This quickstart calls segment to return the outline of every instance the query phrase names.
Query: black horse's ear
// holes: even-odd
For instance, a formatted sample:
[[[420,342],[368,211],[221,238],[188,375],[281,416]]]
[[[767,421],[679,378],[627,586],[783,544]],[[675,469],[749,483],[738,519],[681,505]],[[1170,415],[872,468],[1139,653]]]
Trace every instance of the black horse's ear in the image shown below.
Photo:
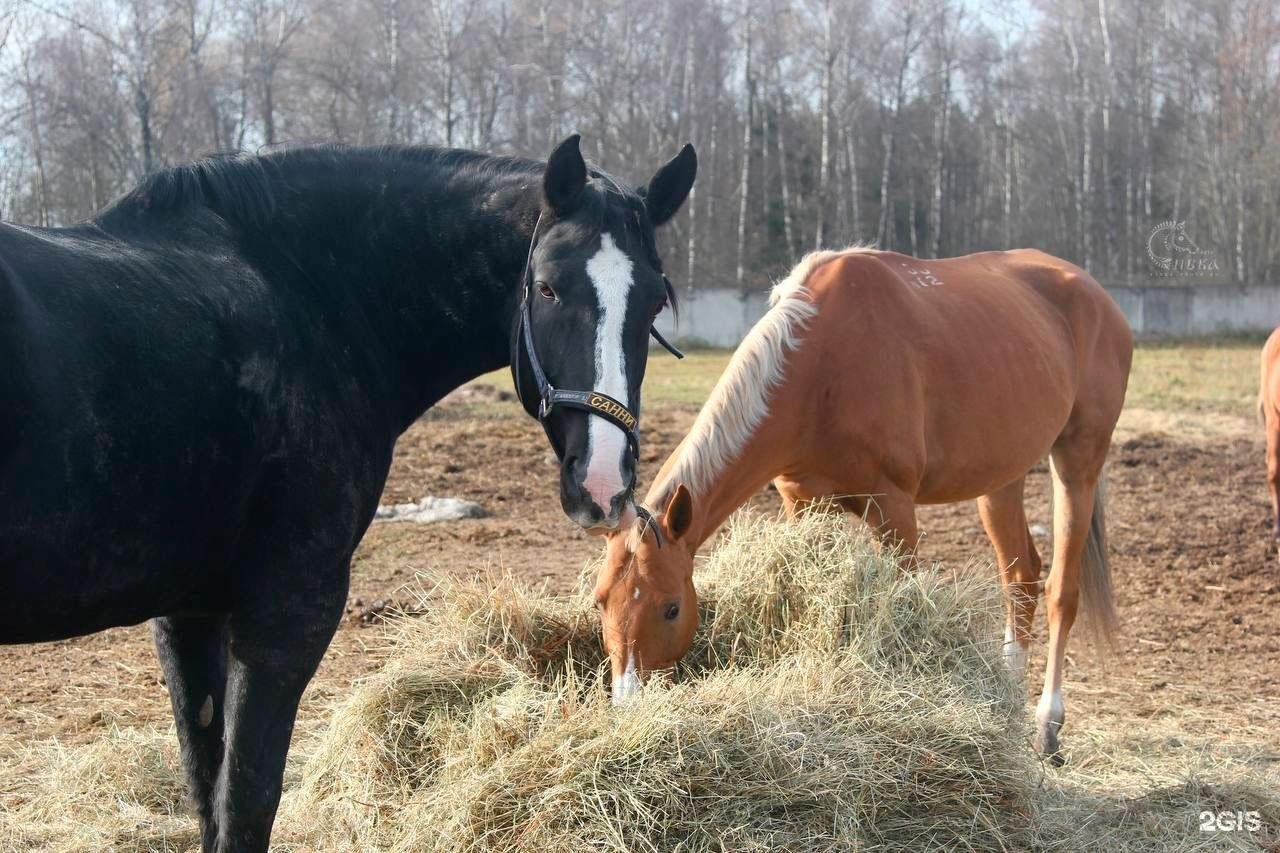
[[[578,201],[586,184],[587,176],[587,169],[579,147],[580,138],[579,134],[573,134],[560,143],[549,157],[543,180],[543,193],[547,205],[557,217],[563,217],[572,212]]]
[[[645,197],[646,205],[651,222],[656,227],[665,224],[677,213],[687,197],[693,185],[697,170],[697,157],[692,144],[686,144],[675,158],[660,168],[641,193]]]

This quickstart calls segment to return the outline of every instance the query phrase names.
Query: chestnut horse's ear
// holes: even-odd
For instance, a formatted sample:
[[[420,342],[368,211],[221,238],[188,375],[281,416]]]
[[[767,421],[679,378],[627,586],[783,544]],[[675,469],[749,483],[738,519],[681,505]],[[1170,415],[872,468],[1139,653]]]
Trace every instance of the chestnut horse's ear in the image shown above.
[[[663,523],[669,538],[674,541],[681,539],[688,533],[692,520],[692,496],[684,484],[679,484],[669,500],[663,515]]]
[[[693,185],[697,170],[697,157],[692,144],[686,144],[676,157],[660,168],[641,193],[644,197],[650,220],[654,227],[659,227],[669,221],[678,211],[686,199]]]
[[[557,146],[549,157],[543,180],[543,193],[546,204],[558,218],[563,218],[573,211],[585,187],[587,176],[587,169],[579,147],[580,137],[577,133],[568,137]]]

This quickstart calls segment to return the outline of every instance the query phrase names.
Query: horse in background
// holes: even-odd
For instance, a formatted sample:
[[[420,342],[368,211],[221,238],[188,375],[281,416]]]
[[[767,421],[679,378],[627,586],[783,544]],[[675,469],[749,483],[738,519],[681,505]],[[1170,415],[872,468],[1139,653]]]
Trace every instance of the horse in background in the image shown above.
[[[809,254],[772,293],[772,307],[743,340],[687,436],[662,466],[646,499],[653,523],[643,516],[608,536],[606,560],[594,588],[605,644],[612,660],[612,693],[619,702],[639,688],[648,672],[670,667],[687,652],[698,623],[693,556],[729,515],[772,479],[790,515],[814,501],[829,500],[868,521],[884,542],[914,554],[919,537],[915,506],[976,499],[1007,590],[1006,660],[1023,676],[1041,584],[1041,561],[1028,528],[1023,503],[1025,475],[1048,455],[1054,484],[1054,554],[1044,591],[1049,625],[1048,666],[1037,713],[1037,747],[1056,759],[1065,715],[1062,684],[1068,636],[1083,602],[1103,637],[1111,636],[1115,617],[1105,539],[1103,467],[1127,387],[1133,344],[1127,321],[1107,292],[1082,269],[1035,250],[988,252],[953,259],[923,260],[890,252],[857,249]]]
[[[1260,363],[1260,388],[1258,402],[1259,417],[1264,427],[1266,439],[1267,480],[1272,508],[1273,538],[1280,547],[1280,327],[1269,336],[1262,349]]]

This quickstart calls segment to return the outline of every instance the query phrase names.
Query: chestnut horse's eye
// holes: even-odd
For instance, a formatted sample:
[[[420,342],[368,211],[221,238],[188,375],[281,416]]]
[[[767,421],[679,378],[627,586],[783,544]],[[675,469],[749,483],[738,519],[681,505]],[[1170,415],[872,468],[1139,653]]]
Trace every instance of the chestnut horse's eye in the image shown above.
[[[554,290],[545,282],[537,282],[537,288],[539,295],[544,298],[558,301],[558,298]]]
[[[667,621],[673,621],[678,617],[680,608],[678,603],[671,603],[665,608],[664,617]]]

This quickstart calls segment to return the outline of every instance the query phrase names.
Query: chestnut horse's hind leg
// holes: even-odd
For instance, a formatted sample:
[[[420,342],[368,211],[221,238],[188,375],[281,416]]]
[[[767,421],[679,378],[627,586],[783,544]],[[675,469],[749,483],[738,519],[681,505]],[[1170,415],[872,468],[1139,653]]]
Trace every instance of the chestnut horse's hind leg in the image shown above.
[[[1094,504],[1109,438],[1108,432],[1100,442],[1090,443],[1079,437],[1056,444],[1051,454],[1054,489],[1054,550],[1051,569],[1044,589],[1049,633],[1044,687],[1036,710],[1037,729],[1036,744],[1038,749],[1056,763],[1061,763],[1058,735],[1065,718],[1062,685],[1068,637],[1077,615],[1081,596],[1082,563],[1094,520]]]
[[[1021,681],[1024,677],[1032,632],[1032,626],[1040,592],[1041,561],[1027,526],[1024,505],[1024,478],[1020,478],[997,491],[978,499],[978,509],[986,532],[995,550],[1007,599],[1007,622],[1004,651],[1005,659],[1014,675]]]
[[[1265,409],[1265,418],[1267,478],[1272,510],[1273,538],[1280,544],[1280,416]]]
[[[191,801],[199,817],[203,848],[214,849],[217,836],[217,824],[213,810],[213,790],[223,755],[223,714],[226,679],[226,615],[165,617],[152,620],[152,630],[157,652],[169,691]]]

